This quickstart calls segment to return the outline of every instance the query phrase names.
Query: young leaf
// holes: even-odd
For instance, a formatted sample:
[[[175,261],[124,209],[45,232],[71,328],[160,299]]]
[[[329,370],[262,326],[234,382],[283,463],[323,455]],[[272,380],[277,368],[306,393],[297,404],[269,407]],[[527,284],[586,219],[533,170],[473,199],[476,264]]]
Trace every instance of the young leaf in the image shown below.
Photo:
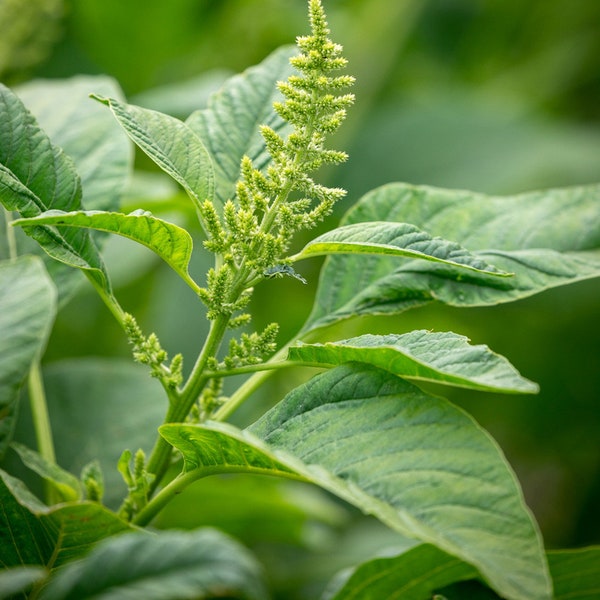
[[[32,363],[40,356],[44,348],[53,323],[56,311],[56,290],[39,258],[29,256],[12,261],[0,261],[0,457],[3,456],[12,438],[20,389],[26,378]]]
[[[81,190],[80,181],[70,158],[58,147],[53,145],[23,104],[8,88],[0,85],[0,200],[8,211],[17,211],[24,217],[34,217],[46,210],[56,209],[69,211],[81,209]],[[111,295],[110,285],[101,258],[88,232],[75,229],[63,230],[41,226],[28,231],[48,255],[58,261],[83,270],[95,286],[107,296]]]
[[[374,221],[409,222],[435,236],[458,241],[477,257],[508,273],[514,273],[513,277],[497,277],[426,261],[411,261],[401,264],[387,257],[343,255],[328,257],[322,271],[315,305],[305,327],[305,332],[354,316],[368,314],[392,314],[436,300],[455,306],[484,306],[517,300],[551,288],[600,275],[599,186],[571,188],[504,197],[495,197],[463,191],[454,191],[400,184],[391,184],[377,189],[364,196],[344,217],[343,226]]]
[[[73,159],[82,184],[82,201],[87,210],[116,210],[132,168],[133,158],[132,145],[107,111],[89,98],[91,90],[106,96],[121,98],[122,92],[114,79],[104,76],[79,76],[61,80],[34,80],[19,86],[16,90],[17,94],[32,113],[53,143],[59,146]]]
[[[220,211],[225,201],[234,197],[236,183],[239,179],[241,158],[245,155],[251,158],[256,169],[264,170],[270,160],[262,138],[259,133],[258,126],[265,124],[282,135],[289,126],[273,111],[273,102],[281,97],[276,87],[277,81],[284,81],[293,71],[288,59],[297,52],[294,47],[284,47],[275,51],[261,63],[230,79],[225,83],[221,90],[210,98],[208,108],[192,113],[185,123],[200,137],[209,151],[215,171],[215,204]]]
[[[120,102],[116,99],[92,96],[97,100],[108,106],[129,137],[142,150],[163,170],[184,188],[196,206],[207,199],[212,201],[214,194],[214,174],[211,159],[202,141],[184,122],[163,113]]]
[[[505,358],[494,353],[485,345],[471,346],[466,337],[449,332],[432,332],[417,330],[404,334],[374,335],[368,334],[345,340],[323,344],[303,344],[291,347],[288,352],[288,359],[320,366],[331,366],[353,361],[371,364],[408,379],[430,381],[474,389],[513,393],[534,393],[538,391],[537,385],[522,377]]]
[[[346,573],[341,581],[338,577],[330,584],[323,595],[321,600],[344,600],[350,598],[354,600],[367,600],[378,598],[409,600],[424,600],[432,597],[434,591],[454,582],[477,577],[477,571],[471,566],[431,545],[421,544],[397,556],[373,559],[360,565]]]
[[[33,218],[16,220],[14,223],[26,228],[42,225],[59,225],[73,227],[89,228],[117,234],[126,237],[146,246],[159,256],[194,289],[198,288],[189,275],[188,268],[193,246],[192,238],[186,230],[143,211],[136,211],[127,215],[119,213],[95,211],[79,211],[67,213],[60,211],[49,211]]]
[[[248,600],[260,600],[268,597],[265,590],[260,566],[250,553],[231,538],[213,529],[201,529],[189,532],[161,532],[154,534],[139,532],[115,537],[100,544],[82,560],[67,566],[58,573],[44,590],[40,597],[44,600],[76,600],[81,598],[102,597],[107,598],[126,597],[131,600],[161,600],[165,598],[179,598],[232,597]]]
[[[296,389],[248,430],[263,440],[275,451],[288,453],[306,465],[300,473],[327,489],[377,517],[399,532],[432,544],[474,566],[500,595],[512,600],[547,599],[551,597],[549,578],[541,540],[535,524],[524,503],[516,478],[495,443],[471,418],[442,399],[433,397],[385,371],[369,366],[350,363],[330,370]]]
[[[330,231],[312,240],[296,255],[291,259],[298,260],[315,256],[335,254],[362,254],[403,257],[426,260],[498,276],[507,276],[511,274],[500,271],[455,243],[438,237],[434,238],[414,225],[403,223],[369,222],[343,226]]]
[[[131,527],[98,503],[92,502],[65,503],[50,507],[43,505],[21,482],[0,469],[0,504],[3,509],[0,513],[0,563],[6,566],[29,565],[40,565],[54,568],[80,557],[86,552],[99,540],[131,529]]]

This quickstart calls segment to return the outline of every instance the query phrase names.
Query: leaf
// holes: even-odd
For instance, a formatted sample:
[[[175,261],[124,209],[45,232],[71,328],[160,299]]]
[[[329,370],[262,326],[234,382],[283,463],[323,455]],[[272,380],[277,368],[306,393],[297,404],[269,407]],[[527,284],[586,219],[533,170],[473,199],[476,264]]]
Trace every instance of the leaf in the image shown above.
[[[113,210],[117,208],[132,168],[133,160],[132,145],[107,111],[90,99],[89,94],[93,91],[108,96],[122,98],[122,91],[114,79],[102,75],[90,76],[86,75],[59,80],[34,80],[19,86],[16,90],[17,94],[32,113],[53,143],[60,146],[73,160],[81,180],[83,195],[82,202],[87,210]]]
[[[458,559],[449,555],[435,547],[427,544],[423,544],[412,548],[397,556],[376,558],[360,565],[346,573],[343,581],[334,580],[322,595],[322,600],[368,600],[379,598],[390,600],[424,600],[432,598],[434,591],[453,582],[478,577],[475,569]]]
[[[506,598],[528,600],[550,598],[550,586],[540,537],[535,524],[525,505],[516,479],[496,444],[470,417],[444,400],[430,396],[406,382],[382,370],[366,365],[349,364],[338,367],[318,376],[290,393],[285,399],[249,428],[250,432],[262,439],[275,451],[288,453],[306,465],[301,471],[303,475],[369,513],[401,533],[434,545],[476,567],[493,588]]]
[[[510,276],[510,274],[502,272],[467,251],[458,244],[438,237],[434,238],[414,225],[403,223],[376,222],[360,223],[339,227],[324,234],[309,242],[292,260],[299,260],[315,256],[335,254],[362,254],[394,256],[426,260],[498,276]]]
[[[34,217],[47,210],[56,209],[69,211],[81,209],[81,184],[71,159],[58,147],[53,145],[23,104],[8,88],[0,85],[0,200],[8,211],[17,211],[24,217]],[[99,254],[87,231],[73,229],[64,230],[41,226],[32,228],[28,232],[49,256],[63,263],[83,270],[94,284],[107,295],[111,295],[110,284]]]
[[[131,600],[195,599],[211,597],[231,597],[255,600],[267,598],[259,565],[246,549],[232,539],[214,529],[200,529],[189,532],[162,532],[155,534],[137,532],[116,537],[98,545],[82,560],[67,566],[56,575],[40,596],[44,600],[75,600],[94,597],[117,600],[126,597]]]
[[[474,389],[515,393],[534,393],[538,391],[537,385],[522,377],[505,358],[494,353],[485,345],[470,346],[466,337],[449,332],[432,332],[419,330],[404,334],[375,335],[367,334],[355,338],[322,344],[302,344],[290,347],[287,359],[319,366],[332,366],[352,361],[371,364],[408,379],[430,381]]]
[[[92,502],[71,502],[48,507],[39,501],[24,485],[21,481],[0,470],[0,503],[3,509],[0,513],[0,564],[6,566],[29,565],[39,565],[55,568],[82,556],[99,540],[124,531],[131,530],[130,526],[100,504]]]
[[[95,99],[109,107],[120,124],[131,139],[142,150],[164,171],[183,187],[197,207],[206,199],[212,201],[214,194],[214,174],[211,159],[202,141],[184,122],[163,113],[120,102],[115,99],[92,95]]]
[[[135,211],[127,215],[119,213],[95,211],[79,211],[67,213],[60,211],[49,211],[33,218],[16,220],[15,223],[25,228],[41,225],[58,225],[88,228],[117,234],[135,241],[147,247],[159,256],[194,289],[198,287],[191,278],[188,271],[188,267],[192,252],[193,243],[191,237],[187,231],[173,224],[158,218],[145,211]]]
[[[26,593],[33,585],[42,580],[47,576],[46,570],[40,567],[23,566],[6,569],[0,572],[0,600],[6,600],[14,599],[18,593]]]
[[[344,217],[342,225],[378,221],[412,223],[432,235],[457,241],[477,257],[508,273],[514,273],[512,277],[495,277],[473,271],[458,271],[445,265],[420,261],[398,262],[387,257],[342,255],[328,257],[322,270],[316,302],[303,331],[326,326],[350,317],[369,314],[393,314],[436,300],[452,306],[486,306],[521,299],[553,287],[599,276],[600,270],[600,186],[589,186],[503,197],[494,197],[470,192],[445,190],[404,184],[388,184],[365,195]]]
[[[296,389],[252,426],[243,432],[222,423],[206,423],[202,425],[165,425],[160,428],[161,435],[183,453],[189,479],[220,472],[257,472],[287,477],[298,476],[307,479],[374,516],[398,532],[434,545],[474,566],[499,593],[510,600],[547,600],[551,596],[548,574],[539,533],[524,503],[516,478],[493,440],[467,415],[442,399],[430,396],[401,379],[375,367],[351,363],[330,370]]]
[[[72,501],[81,499],[81,487],[78,480],[75,476],[61,468],[57,464],[49,462],[37,452],[19,443],[14,442],[10,445],[17,453],[26,466],[46,480],[54,484],[64,500],[68,501]]]
[[[53,324],[56,311],[56,290],[41,261],[35,257],[23,257],[13,261],[0,261],[0,457],[4,455],[13,435],[14,430],[19,392],[34,361],[41,356]]]
[[[210,98],[208,108],[192,113],[185,123],[203,140],[211,157],[215,172],[215,205],[219,210],[228,199],[233,199],[235,194],[235,186],[240,174],[240,164],[244,155],[250,156],[256,169],[265,170],[271,160],[258,129],[261,124],[267,125],[283,136],[288,129],[288,125],[273,111],[273,102],[281,98],[275,83],[286,78],[295,71],[289,63],[289,58],[296,53],[296,47],[286,46],[275,51],[261,63],[228,80],[219,91]]]
[[[554,600],[594,600],[600,596],[600,546],[595,546],[581,549],[553,551],[548,553],[548,560],[554,583]]]

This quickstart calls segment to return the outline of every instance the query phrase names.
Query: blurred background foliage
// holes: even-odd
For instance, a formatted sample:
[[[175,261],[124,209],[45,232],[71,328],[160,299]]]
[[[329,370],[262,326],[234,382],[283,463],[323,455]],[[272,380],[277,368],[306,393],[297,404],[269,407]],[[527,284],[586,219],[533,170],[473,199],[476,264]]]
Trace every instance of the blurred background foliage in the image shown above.
[[[356,82],[357,104],[335,143],[350,152],[350,162],[322,177],[350,191],[329,226],[368,189],[393,180],[461,188],[497,194],[600,181],[600,3],[587,0],[396,0],[325,0],[334,38],[344,44]],[[550,548],[600,543],[600,409],[600,354],[599,281],[589,281],[495,309],[461,310],[432,306],[395,317],[350,323],[334,332],[339,338],[363,331],[400,332],[419,327],[460,332],[508,357],[524,375],[542,385],[538,397],[508,397],[444,390],[440,392],[472,413],[497,439],[517,473]],[[165,3],[142,0],[0,0],[0,78],[12,86],[36,78],[63,78],[82,73],[104,73],[116,78],[131,101],[184,117],[205,102],[227,75],[261,61],[269,52],[306,31],[305,0],[173,0]],[[155,330],[171,353],[182,351],[191,361],[207,328],[196,302],[170,273],[145,252],[121,240],[112,240],[106,252],[125,308],[138,316],[146,330]],[[85,289],[62,311],[48,349],[46,363],[73,356],[128,356],[128,348],[102,305]],[[320,262],[300,265],[310,284],[304,287],[295,280],[275,280],[256,290],[256,328],[276,318],[282,319],[282,341],[295,333],[310,310]],[[224,485],[190,493],[206,510],[197,522],[214,521],[256,547],[261,520],[245,520],[233,508],[240,496]],[[123,210],[143,206],[194,228],[193,217],[176,188],[152,172],[155,179],[136,179]],[[358,520],[354,530],[356,545],[334,536],[312,535],[307,563],[312,571],[323,567],[322,555],[350,554],[354,546],[382,547],[381,531]],[[273,378],[266,392],[255,400],[255,411],[273,402],[306,374],[291,372]],[[338,506],[317,520],[332,529],[351,518]],[[301,552],[292,544],[284,551],[264,550],[264,556],[278,565]],[[177,510],[163,524],[194,525],[194,516],[182,521]],[[200,274],[208,264],[200,252],[193,267]],[[257,487],[244,482],[254,511]],[[253,409],[244,409],[237,418],[241,423],[254,417]],[[151,171],[149,162],[138,156],[138,170]],[[124,252],[136,267],[133,271],[122,264]],[[301,567],[285,576],[301,577]]]

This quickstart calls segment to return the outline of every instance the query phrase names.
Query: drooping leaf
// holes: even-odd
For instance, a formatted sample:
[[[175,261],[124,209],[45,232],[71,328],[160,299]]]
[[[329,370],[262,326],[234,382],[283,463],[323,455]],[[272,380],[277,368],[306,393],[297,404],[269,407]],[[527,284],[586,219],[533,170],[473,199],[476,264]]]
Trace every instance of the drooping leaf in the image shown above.
[[[469,252],[458,244],[438,237],[434,238],[414,225],[406,223],[376,222],[357,223],[333,229],[309,242],[293,259],[298,260],[315,256],[337,254],[360,254],[403,257],[426,260],[498,276],[509,276]]]
[[[133,162],[132,144],[124,135],[109,113],[88,97],[91,92],[122,99],[122,91],[114,79],[100,75],[93,76],[83,75],[66,79],[34,80],[19,86],[16,90],[17,94],[36,118],[39,124],[54,143],[61,147],[73,160],[82,183],[82,203],[87,210],[116,210],[131,171]]]
[[[81,187],[79,178],[72,161],[59,147],[52,144],[48,137],[41,129],[31,114],[9,89],[0,85],[0,201],[8,211],[18,211],[22,217],[34,217],[45,211],[54,209],[69,211],[81,209]],[[35,239],[45,252],[55,260],[84,271],[94,285],[103,291],[107,296],[111,295],[110,285],[100,256],[87,231],[75,229],[64,229],[39,226],[28,230],[28,234]]]
[[[305,327],[305,331],[328,325],[352,316],[368,314],[392,314],[436,300],[454,306],[484,306],[517,300],[554,287],[597,276],[600,272],[600,186],[592,186],[554,190],[504,197],[496,197],[462,191],[454,191],[401,184],[391,184],[377,189],[364,196],[344,217],[342,225],[378,221],[411,223],[433,235],[456,241],[477,257],[508,273],[513,273],[513,277],[495,277],[473,271],[458,271],[445,265],[422,261],[399,262],[388,257],[344,255],[328,257],[322,271],[315,305]]]
[[[215,205],[219,208],[229,199],[233,199],[235,192],[235,185],[239,177],[241,160],[244,155],[250,156],[256,169],[264,170],[270,161],[270,157],[266,150],[258,129],[261,124],[267,125],[283,136],[289,127],[273,110],[273,102],[281,98],[275,84],[287,78],[293,71],[288,59],[296,53],[295,47],[284,47],[275,51],[261,63],[228,80],[218,92],[210,98],[208,108],[192,113],[185,123],[202,139],[210,154],[215,171]]]
[[[600,545],[586,548],[571,550],[552,551],[548,553],[548,560],[554,584],[554,600],[593,600],[600,597]]]
[[[163,113],[124,103],[112,98],[104,98],[100,96],[93,97],[108,106],[124,130],[137,146],[142,150],[163,170],[184,188],[196,206],[207,199],[213,200],[215,183],[212,161],[202,141],[184,122]]]
[[[132,529],[130,526],[100,504],[92,502],[71,502],[49,507],[40,502],[24,485],[21,481],[0,470],[0,503],[3,509],[0,513],[0,562],[3,566],[40,565],[52,568],[60,566],[82,555],[101,539]]]
[[[41,261],[35,257],[22,257],[16,260],[0,262],[0,457],[4,455],[12,437],[15,423],[19,391],[25,380],[32,364],[41,354],[44,348],[53,323],[56,311],[56,290]]]
[[[10,445],[18,454],[24,464],[30,469],[39,475],[44,479],[52,483],[59,492],[64,500],[68,501],[72,501],[81,499],[81,487],[78,479],[73,475],[56,464],[48,461],[38,453],[19,443],[14,442]]]
[[[107,599],[127,598],[131,600],[173,600],[224,597],[233,597],[246,600],[259,600],[267,598],[260,567],[250,553],[237,542],[214,529],[201,529],[190,532],[161,532],[157,534],[138,532],[115,537],[100,544],[82,560],[68,566],[60,571],[43,591],[40,597],[44,600],[76,600],[82,598],[101,597]]]
[[[287,477],[299,476],[315,483],[376,517],[398,532],[434,545],[474,566],[495,590],[509,600],[547,600],[551,596],[548,574],[539,533],[524,503],[516,478],[495,443],[471,418],[442,399],[431,396],[392,374],[371,366],[352,363],[331,369],[293,391],[280,403],[244,432],[220,423],[206,423],[202,425],[165,425],[159,430],[164,437],[183,453],[190,481],[196,469],[199,477],[213,473],[234,471],[267,473]]]
[[[426,544],[421,544],[397,556],[376,558],[360,565],[344,574],[343,578],[337,578],[328,586],[321,600],[368,600],[378,598],[390,600],[426,600],[431,599],[435,590],[454,582],[477,577],[477,572],[473,567],[433,546]]]
[[[537,385],[522,377],[505,358],[492,352],[486,345],[471,346],[466,337],[450,332],[430,332],[423,329],[404,334],[375,335],[367,334],[354,338],[322,344],[303,344],[290,347],[287,359],[319,366],[332,366],[353,361],[371,364],[408,379],[430,381],[474,389],[515,393],[535,393],[538,389]]]
[[[26,228],[42,225],[59,225],[73,227],[89,228],[102,231],[114,233],[133,240],[148,247],[160,257],[193,288],[198,288],[189,275],[188,267],[192,252],[193,243],[191,237],[187,231],[173,224],[158,218],[145,211],[136,211],[127,215],[119,213],[96,211],[80,211],[67,213],[62,211],[49,211],[33,218],[18,220],[14,223]]]

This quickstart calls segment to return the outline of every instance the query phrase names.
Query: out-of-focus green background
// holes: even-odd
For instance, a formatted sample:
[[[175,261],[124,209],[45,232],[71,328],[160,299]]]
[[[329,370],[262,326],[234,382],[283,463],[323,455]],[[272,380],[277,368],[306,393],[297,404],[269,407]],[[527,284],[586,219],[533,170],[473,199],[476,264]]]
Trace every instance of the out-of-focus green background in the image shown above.
[[[357,103],[335,144],[349,150],[350,161],[341,168],[323,173],[323,178],[350,191],[331,224],[368,189],[392,180],[502,194],[600,181],[600,3],[583,0],[324,0],[334,38],[344,45],[356,83]],[[600,542],[600,341],[599,280],[551,291],[526,301],[492,309],[460,310],[432,306],[396,317],[351,324],[339,336],[369,328],[376,332],[403,331],[419,327],[460,332],[508,357],[523,374],[542,385],[537,397],[495,396],[452,390],[443,393],[472,413],[497,439],[520,477],[526,497],[551,548]],[[307,31],[304,0],[0,0],[0,79],[14,85],[39,77],[62,78],[81,73],[106,73],[116,78],[130,100],[182,116],[205,104],[207,92],[219,85],[226,73],[237,72],[263,59],[270,51]],[[122,260],[108,259],[115,272],[124,306],[139,316],[145,328],[156,329],[168,350],[193,356],[206,329],[192,297],[173,291],[174,277],[146,256],[131,252],[140,275],[123,272]],[[119,332],[92,293],[83,293],[65,308],[49,345],[46,362],[67,356],[129,354]],[[315,290],[318,262],[305,268],[309,286],[282,280],[256,292],[257,326],[282,314],[282,340],[296,331],[308,313]],[[270,389],[274,395],[288,386],[295,373],[278,379]],[[149,164],[139,157],[137,166],[148,170]],[[168,308],[176,293],[177,310]]]

